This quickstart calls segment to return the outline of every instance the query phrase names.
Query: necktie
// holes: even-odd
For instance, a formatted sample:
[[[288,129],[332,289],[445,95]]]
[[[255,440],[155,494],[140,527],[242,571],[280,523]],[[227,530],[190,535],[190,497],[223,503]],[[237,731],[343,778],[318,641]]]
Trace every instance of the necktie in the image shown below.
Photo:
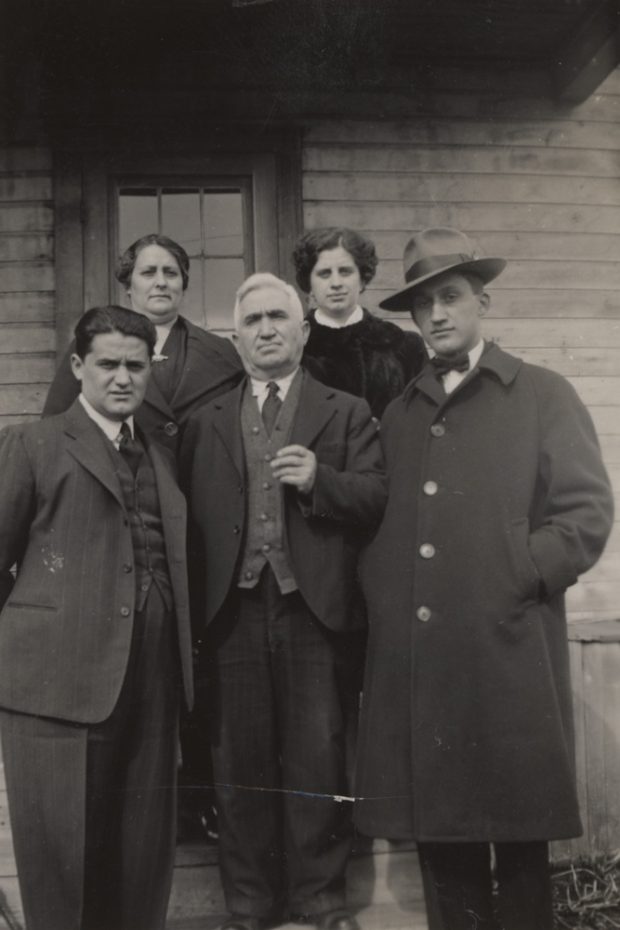
[[[130,428],[127,422],[123,421],[119,433],[119,452],[123,455],[135,477],[137,473],[138,469],[143,453],[142,445],[132,437]]]
[[[430,360],[437,376],[442,376],[453,370],[461,372],[465,372],[469,370],[469,359],[468,355],[461,355],[450,358],[435,356]]]
[[[267,394],[262,407],[261,415],[268,435],[271,435],[274,426],[280,409],[282,405],[282,401],[278,396],[279,387],[276,382],[270,381],[267,385]]]

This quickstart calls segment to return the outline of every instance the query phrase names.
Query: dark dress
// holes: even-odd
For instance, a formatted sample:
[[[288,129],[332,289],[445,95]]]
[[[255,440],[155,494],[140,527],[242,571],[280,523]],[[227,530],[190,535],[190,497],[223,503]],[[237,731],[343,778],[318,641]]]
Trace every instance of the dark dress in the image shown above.
[[[304,365],[317,379],[330,386],[366,399],[374,416],[380,418],[389,402],[402,393],[407,383],[420,372],[427,359],[423,340],[417,333],[403,331],[398,325],[377,318],[364,308],[364,317],[360,322],[340,328],[332,328],[317,322],[313,310],[307,317],[310,327],[310,335],[304,351]]]

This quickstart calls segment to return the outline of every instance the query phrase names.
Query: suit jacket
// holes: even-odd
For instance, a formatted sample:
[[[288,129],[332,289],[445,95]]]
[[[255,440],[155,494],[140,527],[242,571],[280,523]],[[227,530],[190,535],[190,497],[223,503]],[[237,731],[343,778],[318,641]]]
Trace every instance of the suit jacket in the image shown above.
[[[17,578],[0,614],[0,706],[10,710],[88,724],[106,720],[116,703],[126,670],[131,645],[135,592],[134,562],[131,532],[119,481],[104,444],[108,441],[77,400],[66,414],[36,422],[7,428],[0,433],[0,573],[5,583],[12,565],[17,562]],[[185,552],[186,534],[186,507],[166,454],[147,443],[157,482],[174,603],[186,702],[192,703],[191,650]]]
[[[205,331],[188,320],[183,319],[187,330],[187,351],[183,374],[170,403],[165,400],[154,378],[149,379],[144,400],[136,415],[136,421],[142,430],[158,442],[168,448],[176,455],[185,423],[193,412],[219,395],[228,392],[243,377],[243,369],[236,349],[228,340]],[[43,411],[44,417],[64,412],[78,396],[81,387],[71,371],[70,358],[76,347],[73,342],[62,360],[47,396]]]
[[[301,444],[315,452],[319,463],[312,498],[306,503],[292,486],[284,488],[284,528],[286,549],[300,593],[316,617],[331,630],[342,631],[358,628],[364,621],[351,609],[356,590],[357,553],[366,534],[380,521],[387,498],[381,450],[376,427],[366,401],[322,385],[304,372],[301,393],[289,444]],[[240,419],[242,385],[208,405],[189,420],[181,450],[181,483],[190,503],[190,562],[196,573],[191,583],[194,623],[198,634],[215,617],[234,585],[245,537],[247,479]]]

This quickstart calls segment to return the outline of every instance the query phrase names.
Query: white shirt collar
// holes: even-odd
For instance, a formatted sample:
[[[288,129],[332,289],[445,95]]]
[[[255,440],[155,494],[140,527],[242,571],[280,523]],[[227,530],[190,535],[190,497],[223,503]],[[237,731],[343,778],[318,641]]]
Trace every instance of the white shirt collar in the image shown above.
[[[479,360],[484,349],[484,341],[482,338],[477,345],[472,348],[468,353],[469,363],[469,370],[473,369]],[[429,358],[434,358],[437,354],[432,348],[425,343]],[[466,372],[461,373],[457,373],[464,376]]]
[[[279,399],[284,402],[292,381],[299,370],[299,367],[288,375],[281,378],[271,378],[267,380],[259,380],[251,376],[250,379],[251,382],[252,396],[256,398],[260,409],[267,395],[267,385],[270,381],[274,381],[278,386],[279,390],[278,395]]]
[[[363,321],[363,310],[361,306],[357,305],[349,317],[344,320],[338,320],[330,317],[317,307],[314,313],[314,317],[317,323],[324,326],[335,329],[344,328]]]
[[[118,443],[122,421],[113,420],[105,416],[95,409],[88,401],[82,393],[80,393],[79,400],[88,416],[101,428],[109,440],[118,446]],[[134,436],[134,419],[132,414],[125,421],[128,425],[133,439]]]

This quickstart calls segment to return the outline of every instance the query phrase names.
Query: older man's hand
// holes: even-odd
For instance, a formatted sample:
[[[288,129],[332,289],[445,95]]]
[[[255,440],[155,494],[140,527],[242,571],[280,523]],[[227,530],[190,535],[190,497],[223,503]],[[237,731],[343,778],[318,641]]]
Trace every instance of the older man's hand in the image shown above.
[[[279,450],[270,463],[274,477],[282,483],[296,487],[301,494],[310,494],[314,486],[317,468],[317,460],[315,454],[310,450],[300,445],[289,445]]]

